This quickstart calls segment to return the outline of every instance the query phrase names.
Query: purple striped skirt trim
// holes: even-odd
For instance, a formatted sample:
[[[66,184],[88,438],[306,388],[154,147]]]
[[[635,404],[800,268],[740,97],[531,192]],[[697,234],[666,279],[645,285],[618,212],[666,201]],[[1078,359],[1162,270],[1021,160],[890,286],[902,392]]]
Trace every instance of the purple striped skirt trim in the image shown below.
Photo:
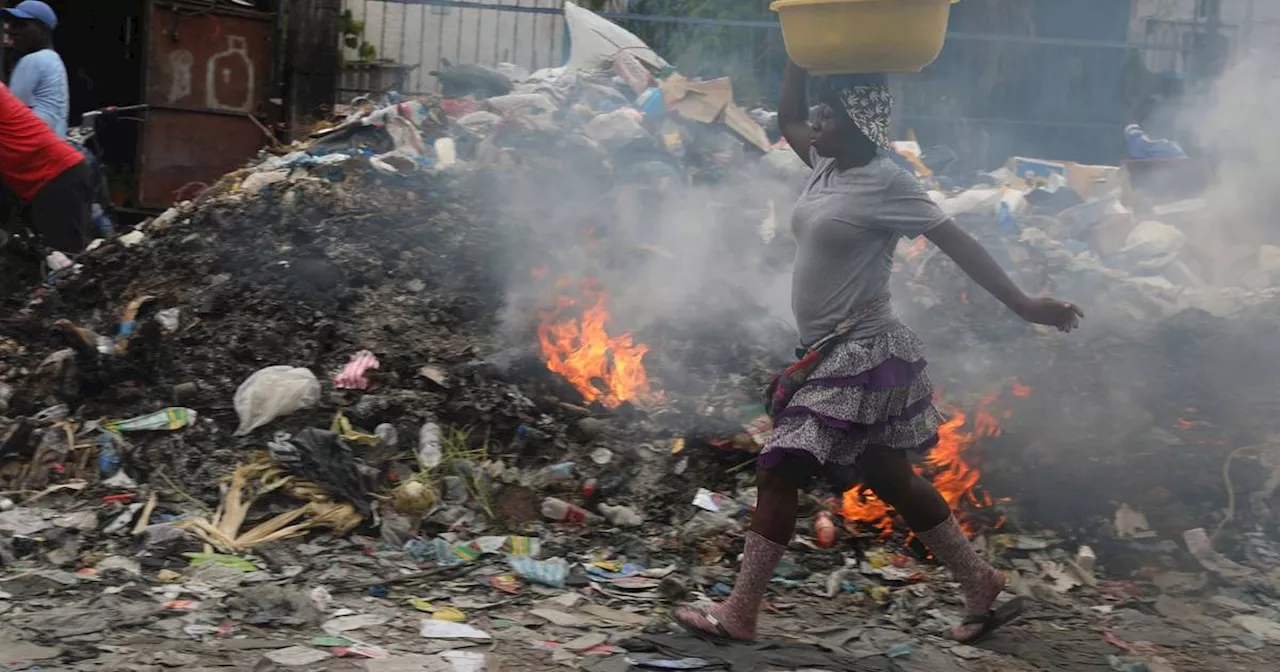
[[[865,389],[880,390],[904,387],[910,384],[927,366],[927,361],[923,358],[913,362],[894,357],[871,369],[855,375],[818,378],[814,377],[807,380],[806,385],[834,388],[839,387],[861,387]]]
[[[809,480],[822,466],[815,455],[809,449],[794,447],[773,447],[767,452],[761,454],[757,460],[757,468],[763,470],[782,474],[793,480],[803,483]],[[920,444],[906,450],[922,453],[935,447],[939,441],[939,436],[935,434]]]
[[[926,397],[904,408],[901,414],[872,423],[859,423],[834,417],[804,406],[796,405],[791,405],[778,414],[777,420],[789,418],[812,417],[829,427],[849,433],[856,438],[885,428],[891,425],[909,421],[932,408],[933,402],[932,397]]]

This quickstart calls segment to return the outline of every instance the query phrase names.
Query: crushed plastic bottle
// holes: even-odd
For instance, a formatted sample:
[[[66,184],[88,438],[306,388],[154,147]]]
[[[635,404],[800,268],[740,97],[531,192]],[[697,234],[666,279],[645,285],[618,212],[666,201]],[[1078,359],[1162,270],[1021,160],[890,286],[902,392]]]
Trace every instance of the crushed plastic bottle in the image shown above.
[[[543,500],[541,507],[541,514],[550,520],[569,523],[584,524],[590,522],[598,522],[601,518],[578,506],[556,498],[549,497]]]
[[[529,480],[531,486],[537,488],[543,488],[554,484],[567,482],[575,478],[576,464],[570,460],[545,467],[533,473]]]
[[[681,526],[680,535],[683,540],[696,540],[720,534],[736,528],[738,524],[736,520],[723,514],[706,511],[700,511],[688,521]]]
[[[404,553],[412,560],[419,563],[423,563],[435,558],[434,548],[421,539],[417,538],[411,538],[405,542],[403,549]]]

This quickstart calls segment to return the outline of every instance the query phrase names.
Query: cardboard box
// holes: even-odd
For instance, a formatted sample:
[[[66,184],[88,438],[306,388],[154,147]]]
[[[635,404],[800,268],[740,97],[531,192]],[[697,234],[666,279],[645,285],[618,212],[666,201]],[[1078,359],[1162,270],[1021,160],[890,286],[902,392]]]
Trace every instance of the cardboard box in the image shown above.
[[[668,109],[692,120],[708,124],[719,123],[727,127],[741,138],[767,153],[771,149],[766,132],[743,110],[733,103],[733,93],[730,78],[723,78],[702,82],[691,81],[677,73],[667,78],[660,87]]]
[[[1212,170],[1204,160],[1190,158],[1171,159],[1128,160],[1122,164],[1119,178],[1122,185],[1122,202],[1137,214],[1143,215],[1153,212],[1155,206],[1194,199],[1204,194],[1212,179]]]
[[[1015,177],[1014,186],[1026,189],[1040,187],[1068,186],[1085,200],[1105,195],[1118,185],[1119,167],[1082,164],[1072,162],[1023,157],[1010,157],[1005,166]]]

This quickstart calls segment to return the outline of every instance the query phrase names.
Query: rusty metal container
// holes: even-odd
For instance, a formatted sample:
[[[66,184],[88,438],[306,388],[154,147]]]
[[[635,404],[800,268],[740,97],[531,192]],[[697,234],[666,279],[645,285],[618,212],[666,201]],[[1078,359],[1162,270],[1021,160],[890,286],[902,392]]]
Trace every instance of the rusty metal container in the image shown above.
[[[252,116],[264,113],[273,71],[275,14],[223,5],[179,0],[148,0],[145,9],[146,52],[144,70],[144,102],[149,108],[139,147],[138,204],[145,208],[164,208],[245,163],[271,140]]]

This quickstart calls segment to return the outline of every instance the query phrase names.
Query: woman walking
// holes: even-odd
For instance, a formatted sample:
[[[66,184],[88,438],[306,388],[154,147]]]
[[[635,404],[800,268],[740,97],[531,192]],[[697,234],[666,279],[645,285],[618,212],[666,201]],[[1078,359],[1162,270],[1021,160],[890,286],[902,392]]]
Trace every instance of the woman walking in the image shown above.
[[[983,288],[1026,321],[1071,331],[1083,315],[1073,303],[1024,295],[979,243],[963,231],[933,202],[917,179],[887,158],[891,99],[883,76],[842,76],[823,83],[818,121],[810,126],[806,71],[789,62],[783,81],[779,118],[782,134],[813,171],[794,210],[792,225],[797,244],[791,303],[805,351],[801,360],[777,376],[765,396],[774,432],[759,459],[759,495],[736,584],[728,600],[714,606],[686,606],[674,612],[677,622],[695,633],[731,640],[754,640],[761,602],[773,572],[794,532],[799,492],[818,473],[855,468],[863,483],[897,511],[931,552],[950,569],[963,590],[967,618],[951,634],[958,641],[973,642],[1020,615],[1021,600],[992,609],[1004,585],[1003,575],[984,561],[970,545],[943,498],[930,482],[913,472],[908,452],[925,450],[936,444],[942,417],[935,407],[920,340],[892,312],[887,291],[894,251],[901,238],[925,236]]]

